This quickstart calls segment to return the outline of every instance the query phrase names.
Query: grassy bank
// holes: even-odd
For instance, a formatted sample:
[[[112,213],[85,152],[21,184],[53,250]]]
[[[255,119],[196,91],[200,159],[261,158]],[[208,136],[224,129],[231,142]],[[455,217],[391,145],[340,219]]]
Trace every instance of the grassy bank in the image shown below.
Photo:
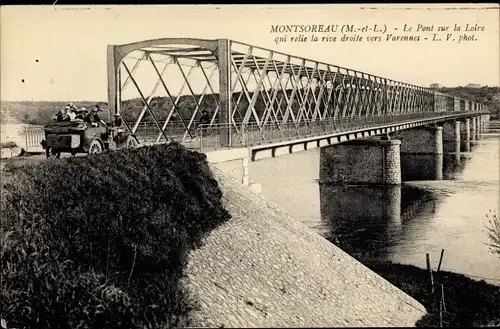
[[[230,218],[221,201],[222,193],[208,166],[204,155],[189,151],[177,144],[173,144],[119,151],[82,158],[72,158],[45,161],[37,164],[7,165],[2,172],[2,203],[0,241],[1,280],[0,315],[10,328],[159,328],[188,325],[188,314],[195,305],[180,283],[183,276],[187,253],[197,247],[205,234]]]
[[[442,271],[433,273],[435,284],[435,294],[431,293],[430,275],[428,271],[414,266],[390,263],[365,263],[368,267],[421,303],[426,307],[428,314],[417,323],[417,327],[439,327],[439,303],[441,296],[440,284],[443,284],[446,310],[443,314],[443,327],[471,327],[500,325],[500,287],[481,281],[477,281],[456,273]]]

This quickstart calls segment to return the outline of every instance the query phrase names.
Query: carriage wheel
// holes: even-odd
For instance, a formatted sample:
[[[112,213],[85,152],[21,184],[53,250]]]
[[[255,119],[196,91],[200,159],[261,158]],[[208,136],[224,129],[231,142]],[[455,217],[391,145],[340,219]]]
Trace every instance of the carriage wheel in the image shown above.
[[[134,148],[138,146],[138,142],[136,138],[133,136],[129,135],[127,138],[125,146],[127,148]]]
[[[46,158],[49,158],[54,157],[58,159],[60,158],[61,152],[57,152],[59,151],[52,149],[54,148],[47,148],[46,151]]]
[[[93,140],[89,148],[88,154],[98,154],[103,152],[103,148],[101,143],[97,140]]]
[[[129,148],[133,148],[138,146],[140,144],[134,136],[128,136],[127,139],[125,146],[125,147],[129,149]]]

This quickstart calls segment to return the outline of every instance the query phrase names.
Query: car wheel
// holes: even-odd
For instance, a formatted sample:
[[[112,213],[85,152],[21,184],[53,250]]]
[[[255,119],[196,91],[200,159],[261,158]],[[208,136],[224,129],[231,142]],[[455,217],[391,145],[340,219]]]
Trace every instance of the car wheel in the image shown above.
[[[136,138],[134,136],[130,136],[130,134],[127,138],[126,143],[126,148],[134,148],[138,146],[138,142]]]
[[[93,140],[91,144],[90,145],[88,153],[91,154],[98,154],[103,152],[103,148],[101,143],[97,140]]]
[[[60,158],[61,152],[57,152],[59,151],[52,149],[54,148],[47,148],[46,151],[46,157],[49,158],[54,157],[58,159]]]

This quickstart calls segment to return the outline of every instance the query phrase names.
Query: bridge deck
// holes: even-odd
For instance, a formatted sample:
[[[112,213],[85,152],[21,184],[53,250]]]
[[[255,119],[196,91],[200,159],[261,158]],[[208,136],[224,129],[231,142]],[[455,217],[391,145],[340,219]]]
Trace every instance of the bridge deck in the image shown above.
[[[331,143],[330,138],[334,137],[347,136],[346,138],[357,138],[385,134],[391,132],[392,128],[399,130],[429,124],[434,124],[450,120],[457,120],[486,114],[489,112],[475,111],[462,111],[458,112],[413,113],[401,115],[353,118],[308,122],[298,126],[291,124],[286,127],[278,127],[274,125],[259,126],[255,125],[248,125],[237,131],[227,124],[199,125],[197,129],[192,131],[194,138],[187,139],[183,138],[182,126],[172,129],[168,139],[181,143],[188,148],[203,152],[231,148],[249,148],[254,151],[258,150],[273,149],[307,143],[315,141],[326,140]],[[44,136],[43,127],[32,127],[26,130],[26,151],[41,151],[40,143]],[[136,132],[136,135],[142,145],[150,145],[160,143],[165,143],[165,139],[156,140],[157,134],[155,130],[143,125],[143,129]],[[222,144],[221,140],[228,129],[231,129],[231,142]]]

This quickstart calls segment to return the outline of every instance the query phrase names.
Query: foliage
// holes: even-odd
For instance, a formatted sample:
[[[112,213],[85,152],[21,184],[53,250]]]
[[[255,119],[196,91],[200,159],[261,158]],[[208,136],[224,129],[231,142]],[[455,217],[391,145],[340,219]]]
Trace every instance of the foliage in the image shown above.
[[[1,253],[1,270],[0,317],[7,320],[7,327],[40,328],[159,328],[186,325],[190,310],[196,306],[187,294],[182,284],[183,271],[188,251],[200,245],[200,241],[205,234],[230,218],[221,201],[222,194],[216,181],[213,177],[203,154],[192,152],[177,144],[169,144],[125,150],[79,158],[49,160],[37,165],[8,166],[2,174],[2,229],[0,233]]]
[[[500,119],[500,87],[490,87],[486,86],[478,87],[471,85],[463,87],[445,87],[437,89],[441,92],[454,96],[472,100],[484,104],[491,113],[491,119]]]
[[[488,237],[491,242],[487,244],[490,248],[492,252],[498,254],[500,257],[500,217],[498,217],[497,213],[491,210],[490,210],[489,214],[486,214],[486,218],[488,219],[488,224],[486,228]]]
[[[11,141],[8,141],[10,142],[0,143],[0,148],[15,148],[19,146],[15,143],[16,142]]]

